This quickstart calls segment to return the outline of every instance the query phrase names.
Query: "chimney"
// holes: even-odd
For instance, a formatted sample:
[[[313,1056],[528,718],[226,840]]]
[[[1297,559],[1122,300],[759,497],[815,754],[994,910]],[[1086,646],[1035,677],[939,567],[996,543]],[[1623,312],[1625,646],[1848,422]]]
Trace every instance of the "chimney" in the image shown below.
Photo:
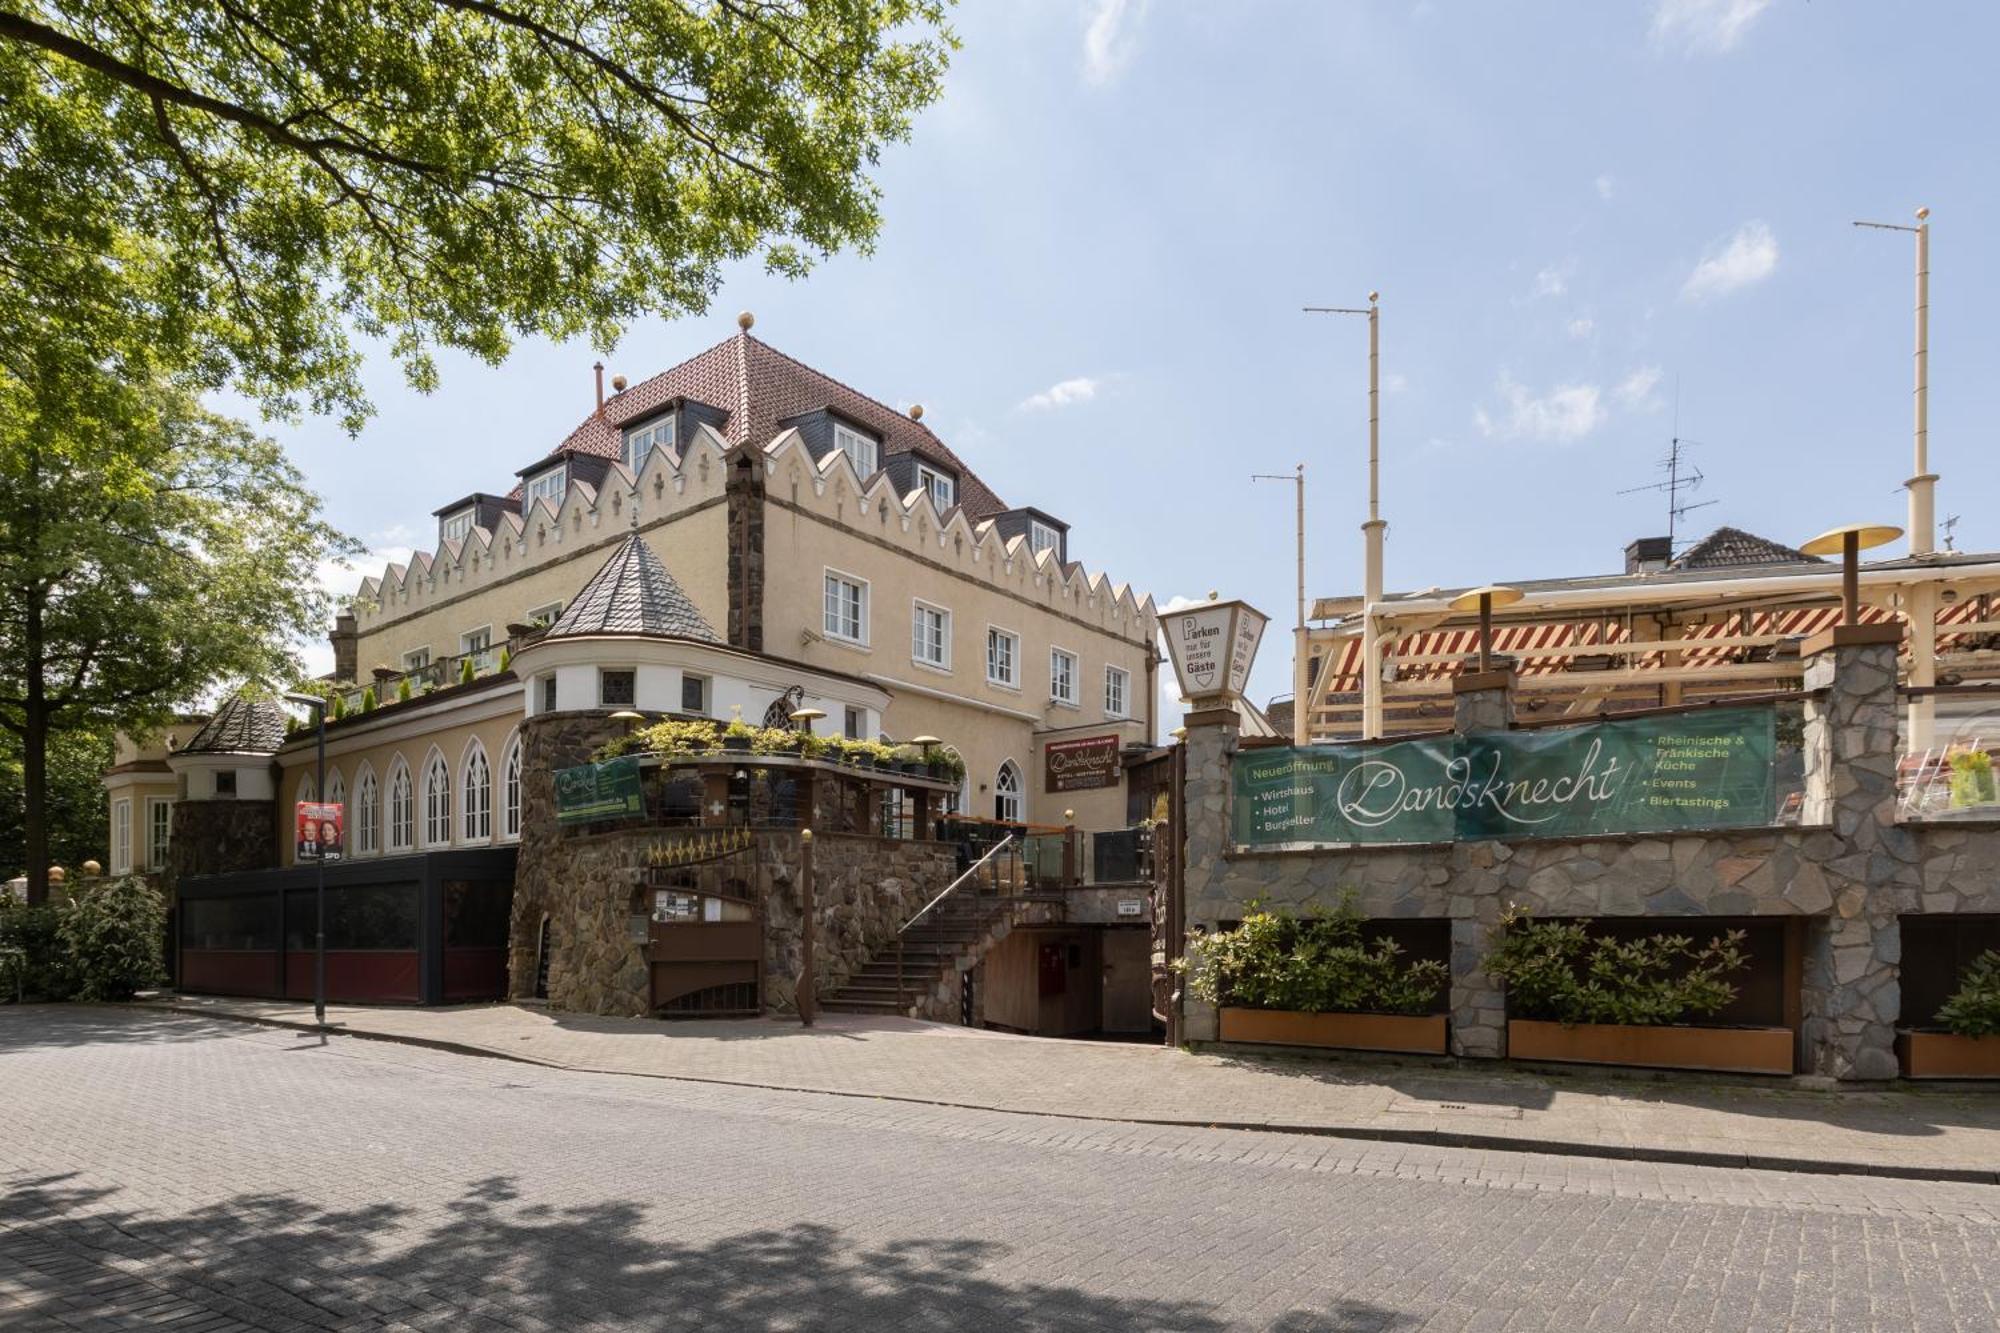
[[[601,416],[604,403],[604,364],[599,361],[594,363],[596,411]]]
[[[1663,572],[1672,560],[1672,542],[1670,537],[1647,537],[1634,540],[1625,547],[1625,573],[1629,575]]]
[[[356,618],[351,612],[343,611],[336,615],[334,627],[329,636],[334,658],[333,679],[338,682],[351,683],[357,680],[358,635]]]

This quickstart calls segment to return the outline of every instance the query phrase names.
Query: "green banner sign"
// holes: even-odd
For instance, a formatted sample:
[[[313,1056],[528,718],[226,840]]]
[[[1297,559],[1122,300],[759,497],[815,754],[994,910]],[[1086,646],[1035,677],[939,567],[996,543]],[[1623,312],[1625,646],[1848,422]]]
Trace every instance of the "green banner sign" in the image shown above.
[[[643,815],[644,809],[638,760],[636,756],[623,756],[603,762],[559,769],[554,773],[557,817],[560,824],[570,824]]]
[[[1232,771],[1234,839],[1240,845],[1415,843],[1498,838],[1553,837],[1762,826],[1773,822],[1774,711],[1743,707],[1581,726],[1432,738],[1371,746],[1339,745],[1245,751],[1235,757]]]

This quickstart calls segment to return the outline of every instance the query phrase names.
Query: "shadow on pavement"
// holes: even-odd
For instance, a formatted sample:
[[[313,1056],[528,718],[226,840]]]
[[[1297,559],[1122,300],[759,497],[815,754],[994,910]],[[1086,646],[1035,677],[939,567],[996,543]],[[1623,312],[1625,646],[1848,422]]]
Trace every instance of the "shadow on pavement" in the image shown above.
[[[172,1216],[119,1211],[115,1189],[90,1187],[61,1175],[18,1182],[0,1196],[0,1293],[0,1328],[43,1328],[64,1321],[106,1320],[183,1303],[250,1324],[327,1327],[353,1319],[415,1320],[422,1327],[539,1320],[551,1327],[604,1326],[656,1329],[1055,1329],[1095,1333],[1160,1329],[1203,1333],[1232,1326],[1227,1313],[1205,1302],[1111,1297],[1052,1282],[1008,1283],[985,1274],[1008,1247],[963,1238],[861,1242],[828,1225],[803,1223],[688,1241],[662,1237],[638,1201],[560,1208],[524,1201],[510,1177],[473,1182],[442,1211],[382,1203],[332,1211],[288,1195],[248,1194]],[[1408,1320],[1363,1302],[1340,1301],[1323,1310],[1293,1310],[1267,1326],[1288,1333],[1395,1330]]]

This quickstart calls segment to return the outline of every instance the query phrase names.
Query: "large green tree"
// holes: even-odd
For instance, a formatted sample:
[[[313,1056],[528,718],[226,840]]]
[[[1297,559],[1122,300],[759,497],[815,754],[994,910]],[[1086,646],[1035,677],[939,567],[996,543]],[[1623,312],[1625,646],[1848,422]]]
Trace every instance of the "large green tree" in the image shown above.
[[[387,339],[416,385],[434,383],[433,349],[446,346],[498,361],[517,335],[584,336],[607,348],[634,315],[703,310],[726,262],[753,257],[793,275],[835,248],[868,246],[880,223],[870,171],[884,142],[905,136],[914,114],[938,94],[950,38],[938,0],[0,0],[0,345],[0,361],[18,361],[58,317],[105,365],[141,357],[210,385],[227,378],[267,409],[337,411],[356,426],[365,413],[353,332]]]
[[[283,680],[297,668],[289,650],[298,627],[323,623],[332,606],[319,578],[320,565],[351,548],[319,515],[319,502],[277,446],[165,384],[132,385],[108,376],[88,399],[98,409],[93,415],[52,420],[38,414],[33,392],[0,375],[0,726],[18,742],[26,866],[32,902],[44,897],[49,856],[50,744],[65,735],[157,726],[211,682],[236,679]]]

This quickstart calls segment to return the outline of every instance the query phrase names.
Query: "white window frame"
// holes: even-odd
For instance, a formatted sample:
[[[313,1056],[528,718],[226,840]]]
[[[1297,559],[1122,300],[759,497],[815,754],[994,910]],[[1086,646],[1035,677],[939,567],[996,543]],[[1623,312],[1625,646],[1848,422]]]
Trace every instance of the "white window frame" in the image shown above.
[[[1079,680],[1081,668],[1081,657],[1073,651],[1052,645],[1049,652],[1050,698],[1052,703],[1074,708],[1079,706]]]
[[[356,784],[354,819],[356,851],[360,855],[374,855],[381,850],[382,838],[379,788],[372,767],[364,764],[357,777]]]
[[[1008,822],[1025,823],[1025,776],[1021,766],[1009,757],[995,771],[994,791],[995,795],[995,818]],[[1000,803],[1003,798],[1008,798],[1012,813],[1003,813]],[[1013,776],[1013,786],[1007,785],[1006,778],[1010,772]]]
[[[918,481],[929,494],[934,507],[940,514],[952,507],[956,502],[956,480],[953,476],[921,461],[918,465]]]
[[[420,671],[428,667],[431,662],[431,651],[427,646],[406,651],[402,656],[402,668],[405,673]]]
[[[518,731],[509,741],[503,757],[501,782],[501,814],[499,835],[502,841],[517,841],[521,835],[523,773],[524,757],[522,741]]]
[[[566,489],[566,464],[559,464],[528,479],[524,485],[523,502],[524,511],[531,508],[539,498],[548,500],[552,509],[560,509]]]
[[[627,468],[635,474],[642,470],[646,460],[654,449],[672,450],[676,439],[677,412],[669,411],[624,430],[621,457]]]
[[[827,566],[824,571],[822,612],[823,633],[831,640],[857,646],[869,646],[870,586],[868,581]],[[855,632],[850,633],[846,628],[847,595],[842,592],[838,618],[832,600],[836,583],[854,590]]]
[[[952,671],[953,643],[953,617],[950,609],[918,598],[912,598],[912,661],[917,665],[945,672]],[[928,656],[924,650],[929,646],[929,620],[934,617],[937,621],[938,656]]]
[[[346,806],[346,790],[343,776],[337,768],[328,773],[326,799],[327,804]],[[337,850],[344,856],[347,852],[352,833],[351,822],[346,817],[346,813],[344,809],[341,824],[342,844]]]
[[[1016,691],[1020,690],[1020,677],[1022,640],[1018,632],[989,624],[987,628],[986,651],[986,682],[991,685]],[[996,637],[1008,643],[1007,656],[1008,672],[997,675],[995,669],[996,653]]]
[[[453,541],[461,541],[470,535],[475,525],[477,506],[469,506],[461,510],[446,515],[440,519],[439,535],[441,544]]]
[[[132,799],[120,798],[111,804],[111,873],[118,875],[130,874],[132,867]]]
[[[878,470],[880,465],[880,443],[875,437],[836,419],[833,424],[834,446],[847,456],[859,477],[864,481]]]
[[[492,769],[482,742],[475,737],[467,746],[460,764],[459,799],[459,814],[461,841],[467,843],[484,843],[492,841],[493,783]]]
[[[1029,525],[1029,545],[1031,554],[1037,554],[1046,549],[1055,550],[1060,558],[1061,550],[1061,532],[1053,526],[1031,518]]]
[[[1124,719],[1130,717],[1130,685],[1131,673],[1123,668],[1108,665],[1105,669],[1104,710],[1108,718]]]
[[[540,623],[546,626],[551,626],[560,618],[565,604],[559,600],[529,610],[526,615],[526,621],[530,624]]]
[[[392,767],[386,791],[386,832],[388,849],[393,852],[411,851],[415,848],[418,817],[416,783],[405,760],[399,754]]]
[[[150,871],[165,870],[171,843],[172,798],[148,796],[145,800],[146,857],[145,868]],[[158,825],[162,815],[165,821],[163,831]]]
[[[420,794],[419,811],[421,846],[426,848],[447,847],[452,844],[452,776],[450,767],[440,751],[433,747],[426,759]]]
[[[712,677],[694,672],[684,671],[682,675],[682,689],[679,711],[697,716],[711,716],[714,702]],[[699,684],[701,697],[701,707],[691,710],[687,705],[687,688],[690,683]]]

